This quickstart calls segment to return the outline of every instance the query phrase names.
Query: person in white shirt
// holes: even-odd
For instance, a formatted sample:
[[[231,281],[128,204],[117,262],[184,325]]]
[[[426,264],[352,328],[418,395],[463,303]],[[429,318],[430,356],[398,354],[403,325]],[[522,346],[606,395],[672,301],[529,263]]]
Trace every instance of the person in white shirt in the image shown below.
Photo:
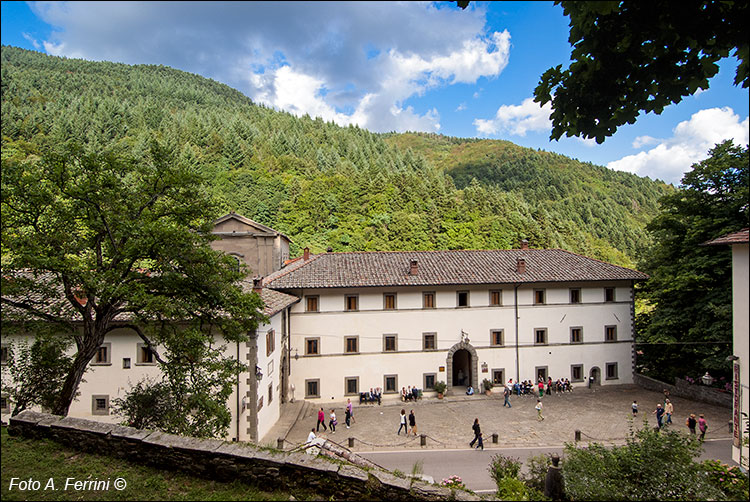
[[[306,442],[309,443],[313,441],[316,437],[315,433],[315,429],[313,428],[309,434]]]

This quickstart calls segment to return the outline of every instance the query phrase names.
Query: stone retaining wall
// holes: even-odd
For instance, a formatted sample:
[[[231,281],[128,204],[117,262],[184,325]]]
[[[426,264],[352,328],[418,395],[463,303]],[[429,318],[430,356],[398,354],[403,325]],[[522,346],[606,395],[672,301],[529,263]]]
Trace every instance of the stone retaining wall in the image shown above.
[[[671,385],[634,372],[634,383],[639,386],[645,389],[661,393],[665,389],[669,390],[671,395],[697,401],[703,402],[732,409],[732,394],[723,392],[715,388],[692,384],[683,379],[675,378],[675,385]]]
[[[33,438],[49,438],[75,449],[122,458],[163,469],[174,469],[208,479],[226,481],[241,480],[265,490],[311,491],[322,497],[347,500],[357,499],[406,500],[482,500],[479,496],[460,490],[453,490],[421,481],[399,478],[387,471],[375,469],[366,469],[341,462],[333,462],[303,454],[261,449],[249,444],[208,439],[198,439],[69,417],[61,417],[27,410],[10,419],[9,434]]]

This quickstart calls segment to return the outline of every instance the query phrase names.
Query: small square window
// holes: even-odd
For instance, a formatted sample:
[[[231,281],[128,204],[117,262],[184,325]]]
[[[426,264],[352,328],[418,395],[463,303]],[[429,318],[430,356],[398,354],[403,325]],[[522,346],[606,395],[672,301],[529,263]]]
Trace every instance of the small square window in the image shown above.
[[[437,347],[436,342],[436,333],[423,333],[423,350],[436,350]]]
[[[424,292],[423,295],[423,308],[427,309],[430,308],[435,308],[436,305],[435,300],[435,293],[433,292]]]
[[[395,310],[396,308],[396,297],[397,299],[396,293],[385,293],[384,296],[384,309],[387,310]]]
[[[493,346],[504,346],[504,330],[493,330],[489,333],[491,334],[490,345]]]
[[[358,353],[358,337],[354,336],[345,337],[345,353]]]
[[[570,328],[570,342],[573,343],[581,343],[583,342],[582,331],[582,327],[574,327]]]
[[[583,381],[583,365],[579,364],[577,365],[571,365],[571,381],[574,382],[578,382]]]
[[[489,294],[490,294],[490,297],[489,302],[490,306],[501,306],[502,304],[502,291],[500,290],[491,290]]]
[[[427,373],[423,375],[424,390],[433,390],[435,386],[437,375],[434,373]]]
[[[319,296],[307,296],[306,299],[306,311],[309,312],[318,312],[319,310]]]
[[[398,392],[398,379],[397,375],[384,375],[384,393],[394,393]]]
[[[581,290],[578,288],[573,288],[575,289],[570,289],[570,303],[573,304],[577,304],[581,303]]]
[[[467,291],[460,291],[458,292],[457,293],[457,307],[468,307],[469,305],[469,292]]]
[[[547,344],[547,329],[545,328],[538,328],[534,330],[535,336],[534,342],[535,344],[540,345]]]
[[[604,288],[605,303],[606,302],[614,302],[615,300],[615,288]]]
[[[122,364],[123,369],[127,369],[131,368],[131,358],[123,358],[123,366]]]
[[[393,352],[397,351],[397,335],[393,334],[386,334],[383,338],[383,352]]]
[[[256,410],[258,411],[262,409],[264,405],[264,398],[262,395],[258,400],[257,408]]]
[[[357,311],[358,309],[358,295],[347,295],[345,298],[345,310],[348,311]]]
[[[545,304],[545,290],[543,289],[536,289],[533,291],[534,299],[534,304]]]
[[[272,329],[267,332],[266,337],[266,355],[268,356],[275,351],[275,330]]]
[[[107,365],[111,364],[110,355],[111,357],[111,343],[104,343],[98,348],[94,358],[91,364],[94,365]]]
[[[359,395],[359,377],[345,377],[345,395]]]
[[[606,326],[605,329],[605,341],[609,342],[613,342],[617,340],[617,327],[615,326]]]
[[[155,364],[155,360],[154,355],[151,349],[147,345],[143,344],[138,344],[137,349],[137,364],[145,365],[150,364]]]
[[[310,380],[305,380],[305,398],[319,398],[320,394],[319,383],[320,383],[319,379],[314,379]]]
[[[618,379],[618,370],[617,363],[607,363],[606,366],[606,379],[609,380]]]
[[[305,338],[305,355],[319,355],[319,338]]]
[[[492,380],[493,384],[498,385],[504,385],[504,369],[493,369],[492,372]]]
[[[92,415],[109,415],[109,395],[92,395]]]

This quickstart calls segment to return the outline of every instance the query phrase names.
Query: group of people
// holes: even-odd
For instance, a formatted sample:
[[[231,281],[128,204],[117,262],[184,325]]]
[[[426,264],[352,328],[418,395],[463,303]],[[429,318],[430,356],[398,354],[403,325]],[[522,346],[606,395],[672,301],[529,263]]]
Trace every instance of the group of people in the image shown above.
[[[317,422],[316,427],[311,430],[311,436],[313,437],[308,436],[308,443],[316,436],[314,434],[320,431],[320,427],[322,426],[324,431],[330,430],[332,434],[336,432],[336,427],[338,424],[335,409],[331,409],[328,418],[328,422],[326,426],[326,414],[322,406],[317,413]],[[347,404],[345,408],[345,417],[346,429],[350,428],[351,423],[355,422],[353,412],[353,406],[350,399],[347,399]]]
[[[674,405],[668,397],[668,392],[665,390],[665,396],[664,403],[657,403],[656,409],[652,413],[657,418],[657,430],[667,426],[673,424],[672,417],[674,413]],[[685,424],[688,428],[691,435],[697,435],[696,426],[700,433],[699,440],[705,440],[705,435],[708,428],[708,424],[703,413],[696,418],[696,414],[692,413],[686,419]],[[639,408],[636,399],[631,405],[633,417],[637,417]]]
[[[513,379],[510,379],[506,387],[511,392],[518,396],[537,395],[540,399],[545,393],[550,396],[553,392],[557,395],[573,391],[573,387],[568,378],[560,378],[554,381],[549,376],[546,382],[541,376],[536,384],[529,380],[525,380],[522,382],[513,382]]]
[[[417,429],[416,418],[413,410],[410,410],[410,413],[407,418],[405,409],[401,409],[400,418],[400,424],[396,435],[400,435],[402,428],[407,436],[411,434],[415,436],[417,435]]]
[[[382,391],[380,387],[374,388],[376,389],[371,388],[366,392],[361,392],[359,395],[359,403],[362,404],[375,403],[376,401],[379,406],[381,403],[382,395]]]
[[[421,398],[421,391],[416,387],[408,386],[408,388],[402,387],[401,392],[401,400],[405,402],[408,401],[416,401]]]

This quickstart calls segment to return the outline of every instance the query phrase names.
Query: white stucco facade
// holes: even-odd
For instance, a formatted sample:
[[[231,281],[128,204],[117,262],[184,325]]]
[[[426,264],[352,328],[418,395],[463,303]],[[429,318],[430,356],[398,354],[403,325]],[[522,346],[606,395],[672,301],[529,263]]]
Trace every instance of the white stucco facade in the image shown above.
[[[733,355],[739,358],[735,361],[739,366],[739,375],[740,387],[739,391],[740,411],[747,418],[750,413],[750,367],[749,363],[750,355],[750,317],[749,313],[750,297],[748,282],[750,275],[749,247],[747,242],[732,245],[733,316]],[[742,445],[733,444],[733,460],[743,465],[746,470],[750,464],[748,461],[750,453],[747,442],[747,435],[740,436]],[[740,429],[744,430],[746,425],[740,417]]]

